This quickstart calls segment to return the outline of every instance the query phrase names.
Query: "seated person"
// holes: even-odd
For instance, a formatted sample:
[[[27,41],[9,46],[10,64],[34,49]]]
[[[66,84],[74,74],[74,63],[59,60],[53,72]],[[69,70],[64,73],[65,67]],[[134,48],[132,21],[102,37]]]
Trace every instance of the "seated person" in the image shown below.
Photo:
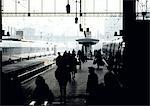
[[[33,100],[37,102],[34,104],[39,105],[44,104],[45,101],[48,101],[50,104],[52,102],[54,98],[53,94],[46,83],[45,82],[44,78],[42,76],[38,76],[35,82],[36,86],[36,87],[33,93]]]

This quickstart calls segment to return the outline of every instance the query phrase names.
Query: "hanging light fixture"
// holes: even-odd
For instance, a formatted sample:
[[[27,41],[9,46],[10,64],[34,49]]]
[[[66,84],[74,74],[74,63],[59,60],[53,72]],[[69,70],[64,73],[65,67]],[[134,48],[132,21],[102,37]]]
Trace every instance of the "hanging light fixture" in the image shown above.
[[[78,21],[77,12],[77,0],[76,1],[76,15],[75,22],[77,25]]]
[[[81,24],[79,24],[79,28],[81,32],[83,32],[83,28],[82,28]]]
[[[69,0],[68,1],[68,2],[66,6],[66,9],[67,13],[70,13],[70,7]]]
[[[77,25],[78,21],[78,17],[75,18],[75,22]]]
[[[80,16],[82,16],[82,12],[81,5],[82,5],[81,2],[82,4],[81,0],[80,1]]]
[[[86,31],[84,31],[84,35],[86,38]]]
[[[30,0],[28,0],[28,16],[30,16]]]

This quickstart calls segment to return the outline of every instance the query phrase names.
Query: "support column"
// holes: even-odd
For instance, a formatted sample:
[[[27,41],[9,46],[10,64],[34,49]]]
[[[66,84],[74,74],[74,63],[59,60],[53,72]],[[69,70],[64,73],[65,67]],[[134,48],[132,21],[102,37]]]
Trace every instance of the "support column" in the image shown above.
[[[0,44],[2,41],[2,0],[0,0]],[[2,76],[1,78],[2,65],[2,49],[0,48],[1,49],[0,52],[0,71],[1,69],[0,74],[0,94],[3,94],[1,92],[1,82],[2,84],[1,80]],[[0,99],[0,106],[1,104],[1,100],[3,99]],[[0,96],[0,98],[2,98],[1,95]]]
[[[125,73],[124,73],[127,83],[128,89],[126,89],[126,91],[125,95],[130,95],[127,99],[125,98],[127,102],[127,104],[143,104],[147,105],[148,103],[148,80],[148,76],[149,70],[147,69],[148,65],[147,66],[148,60],[147,62],[148,54],[148,42],[149,34],[148,23],[145,21],[137,21],[135,12],[136,14],[135,8],[136,0],[123,0],[123,26],[124,34],[123,39],[125,42],[125,46],[123,64],[124,64],[123,68]],[[138,83],[141,82],[140,84]]]

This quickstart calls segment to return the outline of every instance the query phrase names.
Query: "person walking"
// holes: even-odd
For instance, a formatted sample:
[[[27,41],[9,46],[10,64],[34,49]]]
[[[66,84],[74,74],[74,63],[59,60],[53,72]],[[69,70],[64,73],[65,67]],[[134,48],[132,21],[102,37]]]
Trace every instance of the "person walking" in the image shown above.
[[[99,49],[95,57],[95,60],[97,64],[97,69],[99,69],[99,66],[102,65],[103,65],[102,57],[101,53],[101,49],[100,51]]]
[[[68,61],[67,55],[65,52],[64,54],[61,60],[60,59],[60,64],[58,68],[56,69],[55,73],[55,77],[57,80],[59,84],[60,90],[60,100],[61,104],[66,104],[66,87],[69,80],[70,82],[71,76],[70,75],[70,71],[68,69],[68,64],[67,59]]]

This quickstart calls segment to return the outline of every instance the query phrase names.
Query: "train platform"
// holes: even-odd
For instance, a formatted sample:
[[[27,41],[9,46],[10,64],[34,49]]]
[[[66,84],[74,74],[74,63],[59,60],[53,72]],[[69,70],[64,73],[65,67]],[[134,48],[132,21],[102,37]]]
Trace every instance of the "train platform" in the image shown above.
[[[104,82],[103,81],[104,76],[106,72],[108,72],[106,65],[100,67],[100,69],[97,69],[96,65],[93,65],[93,60],[87,60],[87,62],[83,63],[82,62],[81,68],[80,70],[78,65],[77,68],[77,72],[74,81],[73,78],[71,82],[67,84],[67,104],[85,104],[86,88],[88,76],[88,67],[93,66],[91,67],[95,67],[95,71],[98,76],[99,82],[100,83]],[[59,85],[55,77],[55,71],[57,67],[58,66],[56,66],[41,74],[44,78],[50,89],[54,95],[55,98],[53,104],[59,104],[60,102],[59,103],[60,92]],[[32,100],[30,98],[32,93],[36,86],[35,83],[35,79],[32,80],[22,85],[23,87],[24,94],[26,95],[27,103],[31,102]]]
[[[5,75],[6,74],[14,72],[20,73],[24,73],[24,71],[22,70],[28,71],[30,68],[33,69],[33,67],[36,67],[49,64],[53,63],[56,57],[57,56],[46,56],[48,57],[43,57],[29,60],[25,60],[20,62],[15,63],[6,65],[2,67],[2,71]]]

